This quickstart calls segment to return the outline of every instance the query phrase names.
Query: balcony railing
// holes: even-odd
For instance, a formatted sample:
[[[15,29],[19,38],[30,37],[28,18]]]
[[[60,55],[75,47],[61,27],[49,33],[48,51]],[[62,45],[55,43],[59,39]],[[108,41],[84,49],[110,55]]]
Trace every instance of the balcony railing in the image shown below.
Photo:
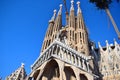
[[[55,40],[42,54],[41,52],[42,55],[38,57],[38,58],[31,67],[33,71],[34,70],[38,68],[39,66],[40,68],[40,64],[41,66],[44,62],[52,57],[56,58],[63,61],[67,63],[75,66],[87,72],[91,73],[89,62],[92,58],[90,57],[92,56],[86,56],[83,54],[78,52],[67,45],[59,41]]]

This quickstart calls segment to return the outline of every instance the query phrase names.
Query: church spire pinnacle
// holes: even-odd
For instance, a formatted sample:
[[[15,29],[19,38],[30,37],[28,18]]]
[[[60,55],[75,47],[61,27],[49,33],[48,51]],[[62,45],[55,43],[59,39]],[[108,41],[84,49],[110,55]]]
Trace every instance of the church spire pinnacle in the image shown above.
[[[70,10],[74,10],[74,0],[71,0],[71,6]]]
[[[58,12],[58,15],[61,15],[62,13],[62,4],[60,4],[60,8]]]
[[[54,21],[55,19],[57,10],[56,9],[53,11],[54,13],[50,21]]]
[[[115,46],[119,45],[118,44],[115,38],[114,41]]]
[[[81,13],[80,5],[80,1],[77,2],[78,7],[77,14],[80,13]]]
[[[21,67],[24,67],[25,64],[23,63],[21,63]]]

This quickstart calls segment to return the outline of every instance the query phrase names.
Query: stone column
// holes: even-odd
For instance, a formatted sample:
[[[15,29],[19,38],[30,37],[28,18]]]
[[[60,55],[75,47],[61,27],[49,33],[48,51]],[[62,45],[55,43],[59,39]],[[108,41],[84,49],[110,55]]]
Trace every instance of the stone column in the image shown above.
[[[54,53],[59,57],[60,57],[60,52],[59,53]],[[58,48],[58,46],[57,44],[56,51],[57,52]]]
[[[49,57],[48,50],[46,53],[46,57],[48,60]]]
[[[43,61],[43,57],[41,55],[41,64]]]
[[[85,60],[83,58],[82,61],[83,68],[85,71]]]
[[[76,55],[74,53],[74,57],[75,65],[77,65]]]
[[[87,71],[90,72],[89,67],[89,62],[87,60]]]
[[[52,54],[50,50],[48,50],[49,56],[49,58]]]
[[[45,70],[41,69],[38,76],[36,80],[40,80],[40,78],[42,74],[44,71]]]
[[[81,65],[80,57],[78,57],[78,65],[81,69],[82,68]]]
[[[55,46],[53,44],[52,48],[52,52],[50,48],[50,51],[53,56],[54,52],[53,54],[54,51],[54,48]]]
[[[63,54],[62,55],[64,60],[66,61],[66,55],[64,47],[62,50],[63,50]]]
[[[72,63],[72,53],[70,51],[70,63]]]
[[[48,50],[47,53],[48,59],[50,56],[50,54]]]
[[[67,63],[69,60],[68,57],[69,59],[68,54],[68,50],[66,50],[66,59]]]
[[[43,54],[43,63],[45,60],[45,54]]]
[[[68,63],[69,59],[69,54],[67,49],[66,51],[66,60]]]
[[[60,45],[60,48],[59,57],[62,58],[64,57],[60,55],[62,54],[63,56],[62,51],[62,47]]]
[[[64,62],[60,61],[61,60],[57,60],[59,66],[60,78],[59,76],[60,80],[65,80],[63,78],[64,66]]]

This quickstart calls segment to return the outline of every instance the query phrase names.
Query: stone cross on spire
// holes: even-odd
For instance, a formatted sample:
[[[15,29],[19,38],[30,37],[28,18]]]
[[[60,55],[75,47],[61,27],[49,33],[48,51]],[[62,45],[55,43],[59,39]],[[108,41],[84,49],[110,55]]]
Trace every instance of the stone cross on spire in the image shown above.
[[[58,12],[58,15],[61,15],[62,11],[62,4],[60,4],[60,8]]]
[[[70,10],[74,10],[74,0],[71,0],[71,6]]]
[[[57,10],[56,9],[53,11],[54,13],[50,21],[54,21],[55,19]]]
[[[77,2],[78,7],[77,14],[80,13],[81,13],[80,5],[80,1]]]

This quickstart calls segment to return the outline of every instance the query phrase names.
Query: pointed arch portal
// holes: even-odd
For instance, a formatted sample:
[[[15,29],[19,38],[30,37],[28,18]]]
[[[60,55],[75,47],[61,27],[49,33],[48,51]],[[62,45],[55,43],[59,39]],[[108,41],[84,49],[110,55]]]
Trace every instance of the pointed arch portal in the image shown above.
[[[65,67],[64,70],[66,78],[65,80],[76,80],[76,77],[72,68],[68,67]]]
[[[55,60],[50,60],[52,61],[48,62],[44,69],[44,71],[42,75],[39,80],[59,80],[59,76],[60,76],[58,64]]]

